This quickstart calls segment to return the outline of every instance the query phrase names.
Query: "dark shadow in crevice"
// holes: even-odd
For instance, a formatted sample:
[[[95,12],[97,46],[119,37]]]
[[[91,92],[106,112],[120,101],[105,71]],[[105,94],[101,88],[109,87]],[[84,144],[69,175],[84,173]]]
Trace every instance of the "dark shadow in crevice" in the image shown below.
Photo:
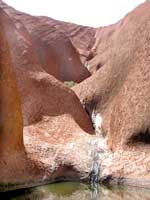
[[[95,52],[91,51],[88,56],[87,55],[86,61],[88,61],[92,60],[95,56]]]
[[[137,134],[132,136],[129,140],[127,144],[129,145],[139,143],[150,144],[150,131],[148,128],[144,131],[142,131]]]
[[[104,64],[100,63],[98,65],[97,63],[96,70],[99,70],[103,65]]]

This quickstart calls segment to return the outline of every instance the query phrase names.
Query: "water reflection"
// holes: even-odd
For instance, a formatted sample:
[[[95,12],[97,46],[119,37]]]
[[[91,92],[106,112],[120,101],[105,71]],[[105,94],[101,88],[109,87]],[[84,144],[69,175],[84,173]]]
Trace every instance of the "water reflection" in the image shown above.
[[[100,187],[97,183],[93,188],[93,185],[91,189],[90,187],[91,191],[91,200],[98,200],[99,198],[99,193],[100,195],[99,190]]]
[[[0,193],[0,200],[2,199],[7,200],[149,200],[150,198],[150,190],[146,189],[132,188],[119,188],[117,187],[113,188],[109,188],[100,186],[92,188],[91,188],[87,185],[79,183],[71,182],[66,182],[68,183],[63,183],[53,184],[45,186],[36,187],[29,190],[22,190],[14,192]]]

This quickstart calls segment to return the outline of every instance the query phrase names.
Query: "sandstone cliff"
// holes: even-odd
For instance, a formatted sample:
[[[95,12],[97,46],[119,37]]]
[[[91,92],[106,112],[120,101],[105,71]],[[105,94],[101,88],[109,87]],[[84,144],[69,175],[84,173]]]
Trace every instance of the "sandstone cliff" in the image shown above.
[[[58,180],[87,179],[95,162],[100,168],[99,181],[104,182],[110,182],[115,180],[115,183],[150,187],[149,174],[150,164],[149,147],[150,141],[149,137],[150,121],[149,117],[150,109],[150,84],[149,51],[150,36],[149,32],[150,26],[150,2],[148,1],[142,4],[117,23],[111,26],[95,29],[57,21],[46,17],[35,17],[19,12],[0,1],[0,26],[1,30],[0,37],[0,59],[1,77],[0,81],[1,89],[1,129],[0,150],[1,162],[0,187],[10,184],[12,190],[12,183],[16,188],[26,187]],[[59,80],[64,81],[72,80],[80,83],[71,90],[63,85]],[[85,64],[92,74],[90,74],[83,64]],[[95,129],[95,136],[93,126]]]
[[[80,59],[79,54],[77,50],[72,43],[78,43],[83,46],[90,44],[90,39],[88,39],[88,35],[92,36],[94,31],[87,27],[82,27],[69,23],[68,25],[62,22],[57,21],[47,17],[36,17],[17,11],[11,7],[7,6],[4,2],[0,1],[0,7],[4,9],[5,11],[11,18],[17,26],[19,26],[19,22],[23,24],[30,34],[30,38],[32,39],[32,43],[36,51],[38,59],[44,70],[48,73],[54,76],[58,79],[62,81],[70,81],[79,82],[90,76],[89,71],[85,68]],[[78,31],[82,32],[82,36],[79,32],[78,41],[75,41],[73,35],[79,29],[84,31]],[[78,42],[88,31],[89,33],[84,41],[81,43]],[[70,35],[69,33],[70,30]]]
[[[40,63],[29,33],[22,23],[18,21],[17,24],[6,14],[4,10],[0,9],[0,26],[2,31],[0,35],[1,47],[0,61],[1,73],[1,128],[0,153],[1,161],[0,165],[1,169],[0,178],[0,189],[13,189],[23,187],[27,187],[57,180],[74,179],[83,179],[87,178],[90,167],[91,160],[93,159],[91,152],[95,149],[90,149],[91,143],[95,137],[88,135],[93,133],[93,129],[90,120],[75,93],[65,86],[51,75],[45,71]]]
[[[97,55],[94,57],[95,61],[104,62],[101,68],[97,71],[89,78],[73,88],[74,90],[89,113],[97,129],[97,134],[106,139],[109,149],[113,152],[112,157],[110,155],[106,160],[102,158],[102,162],[106,168],[110,170],[110,174],[117,176],[129,178],[148,178],[149,158],[149,141],[150,120],[149,116],[150,110],[150,62],[149,58],[150,54],[150,50],[149,46],[150,42],[150,36],[149,32],[150,26],[149,19],[150,21],[150,2],[146,1],[126,16],[126,17],[116,24],[98,31],[97,37],[98,41],[95,48]],[[107,43],[100,40],[101,36],[103,38],[108,38]],[[102,56],[102,49],[107,46],[108,45]]]
[[[0,89],[1,97],[0,104],[1,108],[0,117],[1,122],[0,129],[0,169],[1,167],[0,180],[1,184],[6,186],[10,184],[16,183],[17,184],[20,178],[23,177],[24,181],[33,181],[35,176],[38,180],[40,170],[38,170],[38,167],[34,168],[34,164],[30,162],[30,160],[27,156],[25,150],[23,139],[23,122],[21,110],[21,101],[17,85],[15,70],[12,60],[10,48],[8,41],[8,35],[10,32],[9,20],[5,13],[0,8],[0,26],[1,30],[0,35],[0,76],[1,74],[0,83]]]

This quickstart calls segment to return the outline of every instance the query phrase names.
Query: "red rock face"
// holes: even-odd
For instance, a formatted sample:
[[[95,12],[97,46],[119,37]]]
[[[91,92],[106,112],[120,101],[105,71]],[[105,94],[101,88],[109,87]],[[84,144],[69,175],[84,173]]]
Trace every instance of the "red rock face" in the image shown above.
[[[148,1],[138,7],[117,24],[100,30],[97,36],[99,41],[97,43],[95,48],[96,48],[97,55],[94,57],[95,61],[101,61],[103,55],[100,54],[104,46],[106,47],[110,41],[110,44],[104,53],[105,64],[87,80],[74,87],[74,90],[89,112],[97,128],[98,133],[107,140],[108,148],[114,152],[113,154],[102,161],[105,166],[109,166],[105,172],[105,173],[109,173],[115,176],[120,176],[138,178],[142,176],[146,177],[148,176],[149,156],[149,138],[150,122],[149,117],[150,109],[149,104],[150,106],[150,70],[149,66],[150,64],[149,57],[150,47],[149,49],[150,39],[149,31],[150,25],[149,23],[150,15],[149,11],[150,7],[150,2]],[[108,38],[108,43],[103,44],[104,42],[99,40],[100,38]],[[136,168],[136,166],[141,166],[140,168]]]
[[[32,46],[33,44],[36,51],[38,60],[44,70],[48,73],[52,75],[63,82],[68,81],[80,82],[90,76],[90,72],[85,68],[80,59],[79,54],[76,49],[73,45],[71,41],[71,37],[70,37],[64,32],[69,28],[65,24],[49,18],[43,17],[34,17],[18,11],[8,6],[0,0],[0,5],[12,19],[18,27],[18,21],[24,25],[30,34],[30,39],[32,39]],[[70,24],[70,28],[75,29],[80,28],[80,26]],[[82,26],[81,29],[85,29]],[[73,34],[73,29],[71,33]]]
[[[1,169],[0,180],[0,189],[10,189],[23,187],[27,187],[57,180],[68,179],[76,179],[87,178],[92,155],[88,153],[93,137],[88,134],[93,134],[93,130],[91,122],[88,116],[82,107],[79,100],[73,91],[66,87],[52,76],[43,70],[38,59],[37,53],[34,49],[30,35],[24,26],[20,22],[14,23],[6,13],[1,8],[0,13],[0,25],[2,30],[0,35],[1,47],[0,62],[2,78],[0,83],[1,85],[1,93],[2,97],[1,104],[2,109],[1,115],[2,125],[1,129],[0,152],[1,161],[0,165]],[[22,113],[25,127],[23,131]],[[10,187],[6,188],[4,187],[10,183]]]
[[[0,72],[1,76],[0,81],[0,89],[1,97],[0,103],[1,107],[0,118],[1,122],[0,133],[0,166],[1,170],[0,177],[0,182],[1,182],[0,186],[10,183],[16,183],[24,181],[24,182],[29,181],[33,181],[36,176],[37,180],[40,176],[40,170],[38,169],[38,165],[35,169],[33,163],[31,163],[25,152],[25,148],[23,142],[23,123],[21,109],[21,102],[20,97],[17,86],[14,66],[12,60],[9,43],[7,37],[7,33],[10,32],[9,20],[5,13],[0,8],[0,26],[1,30],[0,35]],[[22,181],[19,177],[23,177]]]
[[[0,116],[1,122],[0,147],[1,169],[0,178],[1,188],[11,182],[11,187],[6,189],[21,188],[61,180],[86,179],[91,170],[92,163],[96,161],[101,165],[100,181],[112,177],[126,184],[150,186],[148,181],[150,164],[149,147],[149,136],[150,122],[149,118],[150,108],[150,97],[149,93],[150,85],[149,55],[150,3],[147,1],[132,12],[119,22],[113,25],[95,30],[91,28],[78,26],[44,17],[35,17],[16,11],[0,1],[0,25],[1,29],[0,36],[0,61],[1,77],[0,82],[1,102],[1,111]],[[80,61],[79,56],[92,72],[92,76],[76,86],[71,90],[58,81],[73,80],[79,82],[88,77],[89,73]],[[92,119],[97,136],[93,135]],[[86,110],[91,117],[91,121],[87,114]],[[86,111],[82,108],[81,102],[84,106]]]

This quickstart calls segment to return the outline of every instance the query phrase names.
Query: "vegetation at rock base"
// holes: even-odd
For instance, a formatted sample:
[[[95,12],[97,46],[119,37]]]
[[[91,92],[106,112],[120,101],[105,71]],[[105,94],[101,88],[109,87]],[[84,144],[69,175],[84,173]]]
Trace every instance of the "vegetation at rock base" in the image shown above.
[[[66,81],[65,80],[64,85],[70,88],[76,85],[77,83],[73,81]]]

